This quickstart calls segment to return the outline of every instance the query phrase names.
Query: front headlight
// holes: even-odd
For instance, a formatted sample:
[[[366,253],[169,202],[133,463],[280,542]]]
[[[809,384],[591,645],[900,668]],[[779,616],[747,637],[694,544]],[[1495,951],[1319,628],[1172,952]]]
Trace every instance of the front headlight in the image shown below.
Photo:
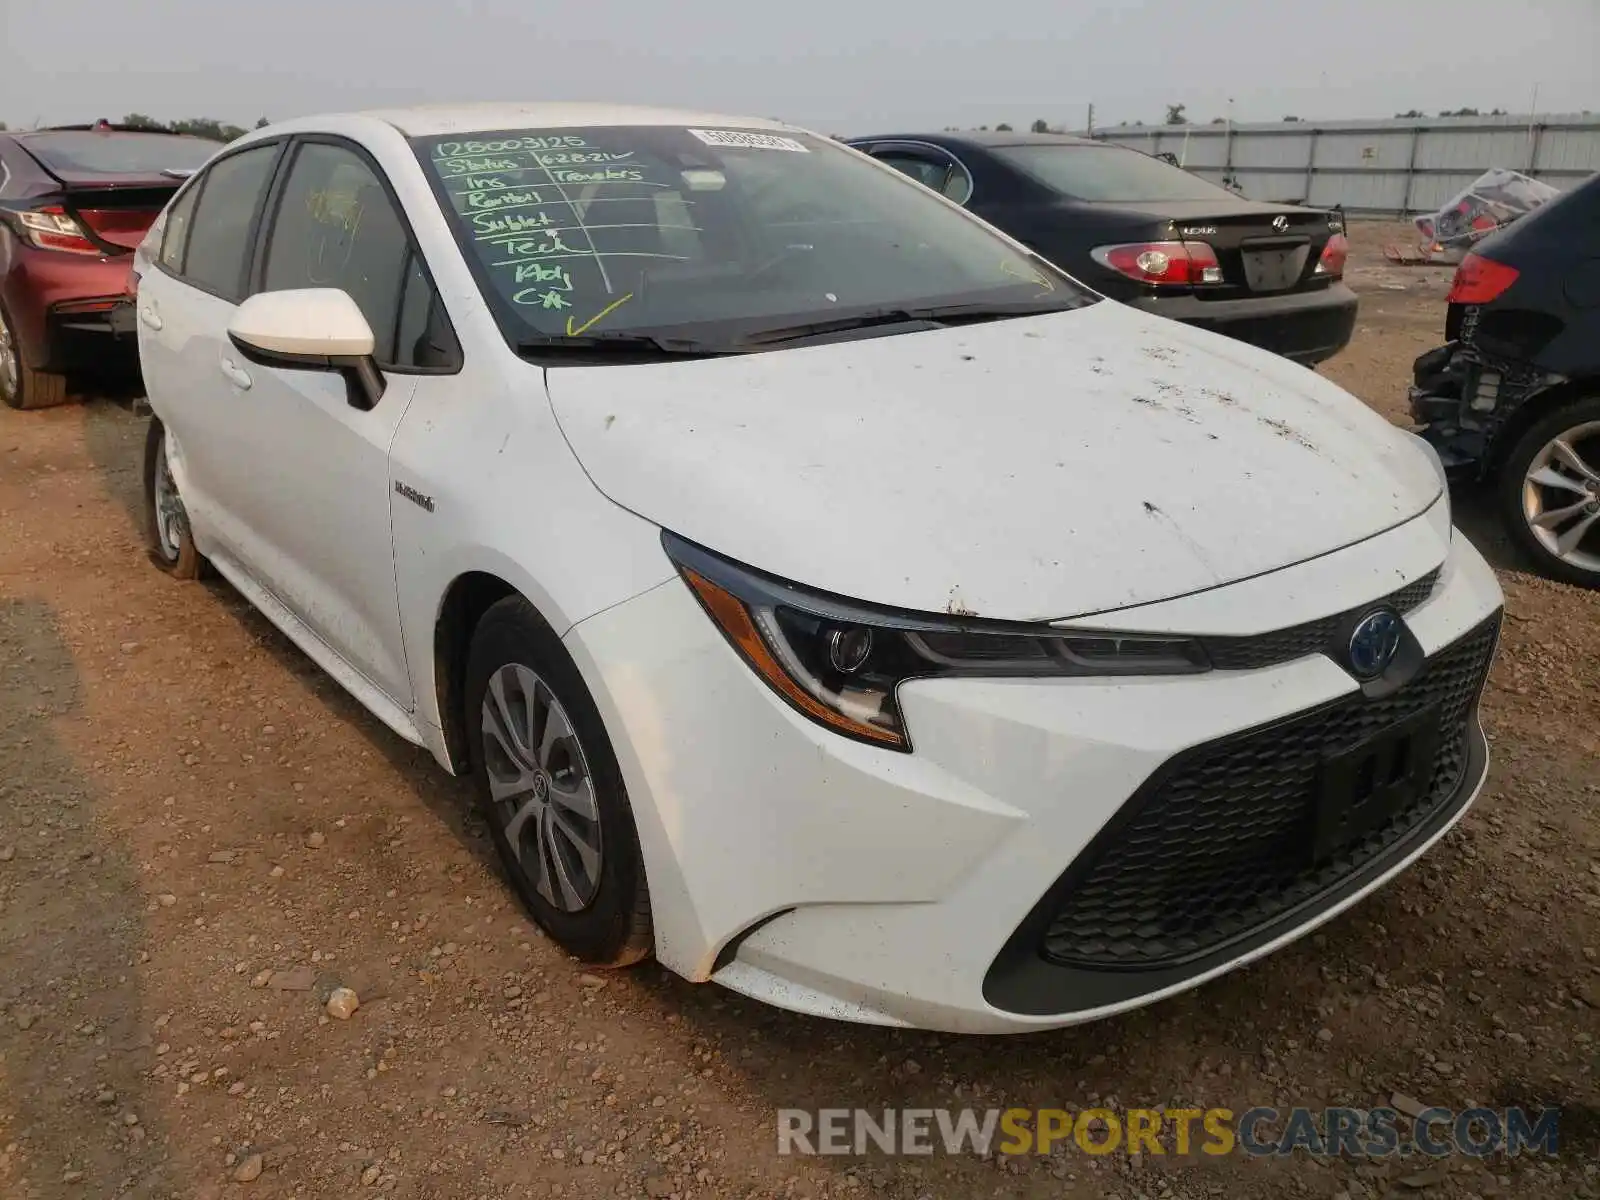
[[[801,714],[846,736],[906,752],[910,747],[895,693],[904,680],[951,675],[1001,677],[1157,675],[1202,673],[1211,667],[1203,648],[1194,639],[1059,629],[1052,626],[916,613],[861,604],[830,594],[813,592],[732,562],[668,532],[663,532],[663,547],[716,625],[763,682]]]

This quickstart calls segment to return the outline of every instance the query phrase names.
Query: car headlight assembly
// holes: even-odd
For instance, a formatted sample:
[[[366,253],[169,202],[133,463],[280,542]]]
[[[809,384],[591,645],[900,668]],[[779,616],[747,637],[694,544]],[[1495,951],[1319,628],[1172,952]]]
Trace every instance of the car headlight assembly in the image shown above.
[[[906,680],[946,676],[982,677],[1123,676],[1194,674],[1211,669],[1203,646],[1191,638],[1078,631],[1046,625],[919,613],[861,604],[830,594],[812,591],[740,565],[665,531],[662,545],[714,623],[762,681],[801,714],[845,736],[883,747],[907,752],[911,749],[897,700],[898,685]]]

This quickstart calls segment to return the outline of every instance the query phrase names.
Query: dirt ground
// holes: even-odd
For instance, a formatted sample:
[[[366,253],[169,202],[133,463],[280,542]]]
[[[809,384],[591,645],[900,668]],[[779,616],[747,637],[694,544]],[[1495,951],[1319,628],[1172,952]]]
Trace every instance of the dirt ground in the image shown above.
[[[175,585],[144,561],[137,521],[144,422],[124,403],[98,401],[32,415],[0,410],[0,1198],[333,1197],[375,1192],[410,1198],[647,1197],[1155,1198],[1600,1197],[1600,597],[1525,575],[1468,496],[1460,520],[1501,570],[1510,618],[1485,704],[1494,768],[1481,803],[1417,868],[1310,939],[1189,995],[1104,1024],[1018,1039],[975,1039],[852,1027],[780,1013],[648,967],[603,978],[587,974],[540,937],[503,889],[464,788],[366,714],[224,584]],[[778,1157],[777,1107],[922,1106],[1381,1106],[1398,1092],[1438,1105],[1564,1105],[1558,1160],[1408,1162],[1090,1157],[1077,1150],[1029,1159]],[[1356,339],[1325,371],[1392,419],[1401,420],[1410,359],[1439,338],[1448,270],[1384,268],[1377,248],[1404,229],[1359,224],[1352,278],[1364,300]],[[322,1003],[333,985],[353,986],[363,1003],[349,1021],[329,1020]]]

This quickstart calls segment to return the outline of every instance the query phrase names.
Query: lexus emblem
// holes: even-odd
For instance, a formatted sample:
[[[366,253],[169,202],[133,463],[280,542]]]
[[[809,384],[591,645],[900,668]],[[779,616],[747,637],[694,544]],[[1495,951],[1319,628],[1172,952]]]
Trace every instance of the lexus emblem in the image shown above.
[[[1363,680],[1373,679],[1382,674],[1391,663],[1400,647],[1402,626],[1401,618],[1392,611],[1384,609],[1370,613],[1359,622],[1352,633],[1347,651],[1349,668],[1352,674]]]
[[[1283,232],[1287,230],[1289,226],[1289,220],[1287,216],[1281,214],[1273,218],[1272,225],[1275,230],[1279,232]]]

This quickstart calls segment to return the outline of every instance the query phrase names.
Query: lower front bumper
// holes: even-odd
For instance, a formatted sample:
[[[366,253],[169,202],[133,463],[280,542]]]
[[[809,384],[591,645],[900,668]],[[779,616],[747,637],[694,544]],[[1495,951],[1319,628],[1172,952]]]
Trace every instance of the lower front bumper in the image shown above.
[[[1357,295],[1343,284],[1333,284],[1317,291],[1237,300],[1204,300],[1191,296],[1145,296],[1128,302],[1154,315],[1163,316],[1245,342],[1309,366],[1333,356],[1349,343],[1354,331],[1358,307]]]
[[[1499,613],[1436,655],[1402,690],[1378,700],[1355,694],[1301,715],[1185,752],[1160,769],[1108,824],[1020,925],[985,977],[985,996],[1000,1008],[1023,1013],[1055,1013],[1066,996],[1082,1009],[1116,1006],[1224,968],[1337,909],[1396,871],[1454,823],[1476,794],[1487,772],[1487,747],[1478,721],[1477,702],[1497,642]],[[1318,789],[1327,748],[1352,748],[1363,767],[1392,759],[1384,750],[1366,751],[1373,739],[1396,727],[1440,733],[1437,750],[1429,749],[1426,783],[1392,793],[1393,806],[1321,857],[1310,852],[1317,839]],[[1329,809],[1348,821],[1382,804],[1383,788],[1372,779],[1373,794]]]
[[[1083,973],[1042,961],[1033,920],[1073,865],[1088,861],[1095,842],[1164,767],[1195,750],[1350,699],[1356,684],[1320,653],[1268,668],[1151,679],[927,680],[903,686],[900,698],[916,751],[906,756],[843,740],[797,715],[762,689],[677,580],[576,626],[567,638],[616,744],[645,855],[661,962],[691,979],[709,979],[773,1004],[827,1017],[966,1032],[1014,1032],[1078,1023],[1153,1002],[1255,959],[1321,924],[1391,878],[1443,834],[1475,797],[1483,772],[1483,742],[1472,717],[1468,762],[1458,785],[1420,825],[1307,903],[1247,931],[1218,954],[1158,970]],[[1492,617],[1502,600],[1491,570],[1459,534],[1449,546],[1421,519],[1339,556],[1393,551],[1408,580],[1443,564],[1434,592],[1405,618],[1423,652],[1431,657]],[[1305,589],[1307,565],[1239,585],[1268,628]],[[1171,602],[1175,630],[1216,611],[1214,595]],[[1035,978],[1023,989],[1003,985],[1023,973]]]

